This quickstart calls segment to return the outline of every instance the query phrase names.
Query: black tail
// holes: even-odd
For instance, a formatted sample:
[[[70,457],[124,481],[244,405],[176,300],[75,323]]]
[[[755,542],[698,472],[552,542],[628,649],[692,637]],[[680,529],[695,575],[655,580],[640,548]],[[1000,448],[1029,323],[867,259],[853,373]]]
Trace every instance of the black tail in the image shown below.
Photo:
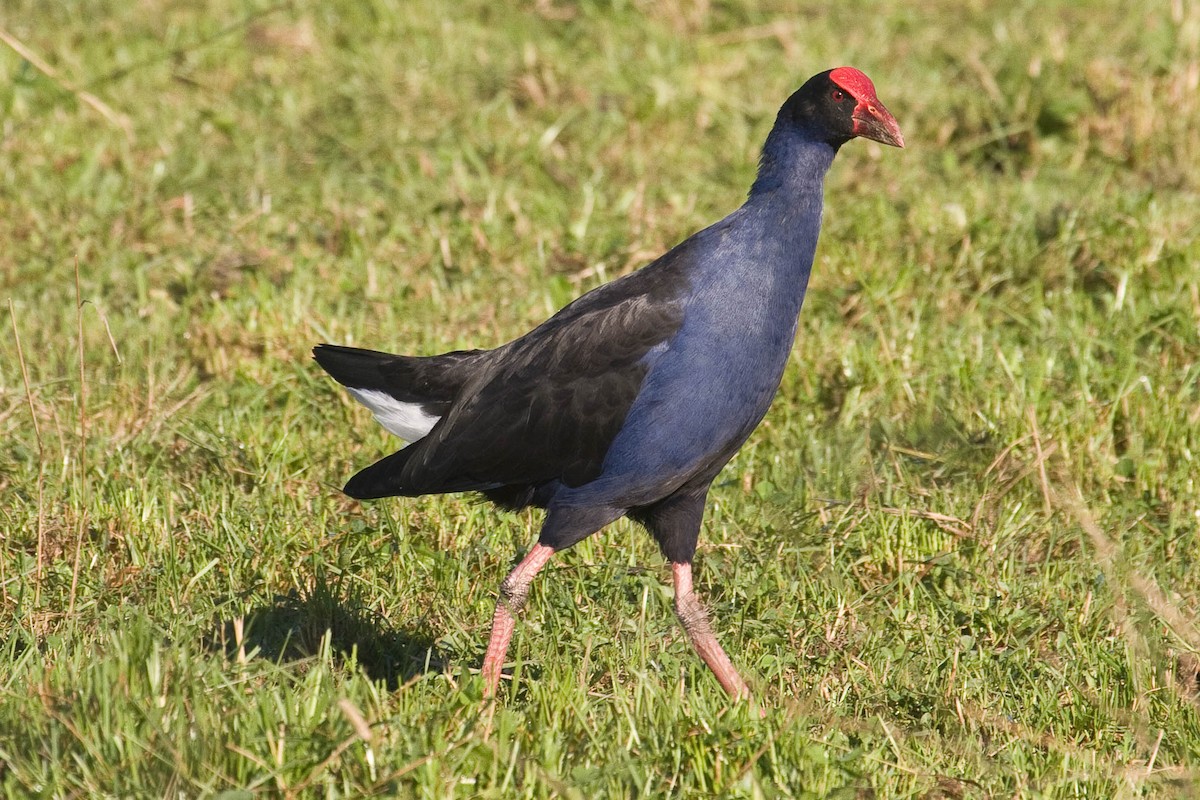
[[[499,484],[460,479],[447,483],[430,483],[420,474],[406,474],[405,468],[409,461],[420,449],[418,445],[410,445],[380,460],[357,473],[344,485],[343,492],[352,498],[361,500],[397,496],[418,496],[429,494],[471,491],[489,492],[489,496],[507,507],[519,508],[529,504],[528,499],[518,503],[518,492],[523,491],[521,486],[509,491]],[[497,499],[492,497],[491,492],[498,492]]]
[[[427,413],[437,416],[445,415],[482,364],[489,351],[458,351],[430,357],[414,357],[394,355],[377,351],[327,344],[314,347],[313,356],[320,366],[342,385],[353,389],[381,391],[401,402],[419,404]],[[433,483],[423,476],[405,468],[420,448],[418,443],[404,448],[359,472],[348,481],[342,491],[356,499],[372,499],[393,496],[415,496],[424,494],[493,488],[494,484],[481,484],[470,481],[457,482],[450,486]]]
[[[404,466],[413,453],[413,448],[406,447],[364,469],[351,477],[344,487],[343,492],[352,498],[362,500],[396,496],[415,496],[422,493],[404,489],[402,478]]]
[[[320,343],[313,349],[313,357],[322,368],[341,384],[351,388],[382,391],[402,402],[421,403],[430,409],[431,413],[443,413],[456,398],[487,351],[456,351],[432,357],[399,356],[372,350]]]
[[[342,385],[354,388],[384,390],[388,389],[384,371],[389,364],[402,360],[402,357],[378,351],[328,344],[320,344],[313,349],[313,357],[321,367]]]

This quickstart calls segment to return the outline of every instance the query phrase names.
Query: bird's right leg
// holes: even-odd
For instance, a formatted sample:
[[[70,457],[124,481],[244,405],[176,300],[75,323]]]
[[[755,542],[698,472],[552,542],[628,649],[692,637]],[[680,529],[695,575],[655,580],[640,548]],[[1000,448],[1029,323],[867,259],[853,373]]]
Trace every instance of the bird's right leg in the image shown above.
[[[705,608],[693,589],[690,562],[673,562],[672,566],[675,595],[675,611],[687,634],[693,647],[710,669],[726,692],[735,699],[750,699],[750,690],[715,637]]]
[[[510,573],[501,584],[499,597],[494,615],[491,634],[481,671],[485,682],[484,693],[485,698],[493,698],[497,690],[510,641],[515,628],[516,618],[528,598],[529,590],[533,579],[555,553],[554,548],[538,543]]]

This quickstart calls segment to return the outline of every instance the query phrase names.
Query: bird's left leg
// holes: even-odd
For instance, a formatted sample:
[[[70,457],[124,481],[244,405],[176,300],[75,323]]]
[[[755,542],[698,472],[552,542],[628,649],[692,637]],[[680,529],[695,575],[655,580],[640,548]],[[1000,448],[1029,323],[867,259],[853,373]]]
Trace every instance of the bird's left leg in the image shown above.
[[[705,608],[693,589],[691,562],[673,562],[672,566],[675,595],[675,610],[694,648],[713,673],[725,691],[734,699],[750,699],[750,690],[715,637]]]
[[[525,557],[509,574],[501,584],[499,597],[494,615],[491,634],[481,671],[485,681],[484,696],[489,699],[495,695],[500,679],[509,643],[515,628],[516,618],[528,598],[529,590],[533,579],[555,553],[555,549],[540,543],[534,546]]]

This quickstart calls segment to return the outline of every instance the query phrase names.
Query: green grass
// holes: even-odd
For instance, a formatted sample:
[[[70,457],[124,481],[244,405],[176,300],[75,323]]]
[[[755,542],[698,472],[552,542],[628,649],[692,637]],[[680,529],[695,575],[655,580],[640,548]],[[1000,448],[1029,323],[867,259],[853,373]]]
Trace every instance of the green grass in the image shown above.
[[[55,74],[0,43],[0,301],[11,302],[0,337],[0,785],[8,797],[168,796],[673,797],[1190,797],[1200,788],[1200,563],[1200,14],[1194,4],[917,2],[912,4],[637,2],[438,3],[431,1],[6,2],[0,28]],[[715,485],[696,570],[723,641],[756,688],[767,718],[728,703],[671,615],[668,571],[648,536],[621,522],[557,559],[537,583],[510,655],[516,667],[488,729],[477,674],[499,580],[536,536],[537,514],[501,514],[461,496],[354,504],[336,489],[394,444],[308,360],[309,346],[323,340],[420,353],[499,343],[520,333],[583,290],[635,267],[740,204],[777,106],[810,73],[847,62],[868,71],[911,144],[905,152],[851,142],[830,174],[823,239],[792,362],[768,419]]]

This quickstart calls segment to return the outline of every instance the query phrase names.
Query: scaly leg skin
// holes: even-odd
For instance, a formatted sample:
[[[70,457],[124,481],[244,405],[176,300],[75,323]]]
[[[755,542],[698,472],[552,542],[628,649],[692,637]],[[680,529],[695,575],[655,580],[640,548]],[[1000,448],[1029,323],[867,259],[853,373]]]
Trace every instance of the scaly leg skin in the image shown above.
[[[726,692],[735,700],[751,700],[750,690],[715,637],[703,604],[693,590],[691,563],[672,563],[675,598],[675,610],[694,648],[710,669]]]
[[[511,637],[515,629],[516,617],[527,600],[532,580],[554,554],[554,549],[539,543],[534,546],[526,556],[510,573],[501,584],[490,637],[481,672],[485,682],[484,693],[485,700],[491,700],[496,694]]]

